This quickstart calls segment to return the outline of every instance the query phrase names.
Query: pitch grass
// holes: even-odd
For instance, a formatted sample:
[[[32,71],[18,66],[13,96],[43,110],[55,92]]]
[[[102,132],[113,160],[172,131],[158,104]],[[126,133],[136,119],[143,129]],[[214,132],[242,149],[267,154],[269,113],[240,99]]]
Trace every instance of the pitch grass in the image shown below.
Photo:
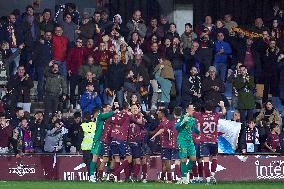
[[[4,181],[0,181],[0,189],[115,189],[173,189],[230,189],[284,189],[284,182],[233,182],[219,183],[216,185],[193,184],[189,185],[163,184],[161,183],[149,183],[145,184],[141,183],[97,183],[79,182],[73,181],[75,182],[45,181]]]

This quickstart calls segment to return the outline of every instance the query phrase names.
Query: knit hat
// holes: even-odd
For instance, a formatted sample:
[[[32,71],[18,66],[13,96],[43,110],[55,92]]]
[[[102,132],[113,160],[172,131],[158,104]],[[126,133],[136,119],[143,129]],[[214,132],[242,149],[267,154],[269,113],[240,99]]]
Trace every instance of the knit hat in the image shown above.
[[[217,72],[216,68],[214,66],[210,66],[208,70],[209,72],[212,71]]]

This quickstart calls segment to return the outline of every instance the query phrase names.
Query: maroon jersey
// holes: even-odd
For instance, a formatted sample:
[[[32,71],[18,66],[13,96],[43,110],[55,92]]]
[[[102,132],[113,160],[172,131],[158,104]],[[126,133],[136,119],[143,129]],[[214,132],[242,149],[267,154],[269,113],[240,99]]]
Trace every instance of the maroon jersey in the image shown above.
[[[101,141],[107,144],[109,144],[111,141],[111,133],[113,125],[111,121],[113,117],[108,118],[106,121],[105,121],[103,130],[101,138]]]
[[[196,112],[195,111],[194,116],[198,121],[200,124],[200,142],[203,143],[215,143],[217,142],[218,134],[217,127],[219,118],[224,115],[222,113],[218,113],[214,112],[206,113],[208,112],[202,113]]]
[[[135,122],[136,124],[137,120],[132,115],[128,115],[128,112],[126,111],[122,111],[115,114],[115,115],[112,119],[113,127],[111,135],[112,139],[112,140],[127,141],[128,138],[129,126],[131,122]]]
[[[175,127],[176,120],[168,121],[170,120],[166,119],[165,120],[161,122],[158,128],[160,131],[160,129],[164,129],[164,132],[160,135],[161,147],[164,148],[176,149],[177,147],[177,139],[178,133]]]
[[[196,134],[196,133],[192,131],[192,137],[194,144],[200,144],[200,138],[201,138],[199,134]],[[200,129],[200,124],[196,118],[196,127],[199,131]]]
[[[269,146],[273,149],[277,149],[280,145],[279,136],[276,132],[275,134],[269,133],[266,141],[268,145]]]
[[[144,136],[142,131],[144,126],[144,124],[139,124],[132,122],[134,123],[130,123],[129,128],[129,132],[128,141],[131,142],[139,142],[137,141],[141,142],[143,140],[143,136]],[[139,115],[134,115],[132,116],[136,119],[139,119],[143,116]]]

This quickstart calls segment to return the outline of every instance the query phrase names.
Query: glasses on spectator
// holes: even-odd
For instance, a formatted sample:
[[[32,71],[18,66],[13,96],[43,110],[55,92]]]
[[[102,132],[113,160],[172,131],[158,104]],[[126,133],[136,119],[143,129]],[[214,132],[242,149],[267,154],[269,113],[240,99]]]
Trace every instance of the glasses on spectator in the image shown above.
[[[76,41],[77,43],[81,43],[82,44],[84,42],[80,41]]]

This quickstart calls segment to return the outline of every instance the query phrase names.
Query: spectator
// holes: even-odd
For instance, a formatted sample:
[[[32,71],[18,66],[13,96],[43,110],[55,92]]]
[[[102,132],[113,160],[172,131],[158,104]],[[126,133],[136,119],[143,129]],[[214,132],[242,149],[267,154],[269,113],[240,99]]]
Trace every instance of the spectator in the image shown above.
[[[56,120],[55,120],[52,126],[54,127],[52,129],[47,131],[45,138],[44,151],[47,152],[51,153],[56,152],[62,152],[63,150],[63,134],[64,136],[63,129],[63,123],[58,119]]]
[[[165,35],[165,38],[167,38],[173,41],[174,38],[178,38],[179,39],[180,37],[178,33],[177,32],[176,24],[174,23],[170,23],[169,28],[169,29]]]
[[[197,74],[199,74],[197,68],[194,66],[193,65],[190,69],[190,74],[188,75],[184,75],[183,79],[182,88],[182,107],[187,109],[188,105],[194,105],[195,109],[195,110],[200,111],[202,105],[201,94],[201,86],[202,88],[201,81],[201,77]]]
[[[138,53],[136,52],[140,50],[141,48],[142,50],[143,42],[144,41],[141,37],[138,32],[134,32],[131,34],[131,38],[128,42],[128,45],[133,49],[134,53]]]
[[[73,47],[76,39],[77,35],[75,32],[76,28],[77,30],[77,25],[73,22],[72,21],[72,15],[68,13],[67,12],[64,16],[64,20],[63,17],[63,15],[59,16],[58,24],[62,27],[63,31],[63,36],[67,37],[67,38],[69,42],[69,47]],[[62,14],[64,13],[62,12],[61,12]]]
[[[105,81],[105,100],[104,102],[110,103],[112,99],[113,93],[116,93],[117,98],[120,106],[122,106],[123,100],[123,88],[124,80],[126,73],[126,67],[125,65],[121,63],[119,55],[115,54],[113,58],[113,63],[111,64],[110,65],[107,71]]]
[[[26,74],[24,66],[19,66],[18,68],[17,75],[10,79],[7,85],[14,90],[15,93],[14,93],[17,97],[17,105],[18,107],[22,107],[24,111],[30,112],[31,104],[30,93],[31,87],[32,89],[34,85],[32,80],[31,79],[28,74]]]
[[[30,125],[30,129],[32,134],[32,140],[35,154],[36,153],[41,153],[43,152],[44,144],[45,141],[44,141],[46,133],[46,132],[48,129],[47,125],[44,122],[44,117],[43,112],[39,111],[35,113],[35,122]]]
[[[276,97],[279,96],[279,65],[278,58],[280,54],[280,50],[276,45],[276,40],[274,39],[270,39],[269,48],[267,48],[264,57],[263,71],[264,79],[264,83],[263,100],[265,103],[268,99],[268,94],[272,94],[273,98],[275,95]]]
[[[106,48],[106,44],[103,42],[102,41],[99,45],[99,49],[95,51],[95,55],[94,56],[95,62],[99,64],[101,67],[103,73],[104,75],[107,71],[108,67],[110,63],[110,61],[113,57],[113,52],[112,52]]]
[[[52,40],[52,47],[53,57],[54,63],[55,63],[59,66],[60,74],[62,74],[65,79],[67,79],[67,73],[65,60],[67,55],[68,39],[67,37],[63,36],[63,31],[62,27],[58,26],[56,26],[55,29],[55,35],[53,35]]]
[[[66,62],[68,73],[70,84],[70,102],[73,107],[76,107],[77,101],[76,103],[76,98],[75,94],[76,86],[78,86],[80,82],[80,78],[79,71],[80,66],[83,65],[83,64],[85,60],[86,52],[85,48],[83,48],[83,40],[80,38],[79,37],[76,41],[76,43],[75,47],[71,48],[68,53],[67,55]]]
[[[262,69],[261,64],[260,55],[255,47],[255,46],[254,42],[252,38],[247,38],[245,44],[241,44],[240,48],[239,49],[238,56],[239,61],[243,63],[247,68],[248,74],[249,74],[254,77],[255,77],[256,82],[259,82],[261,78],[262,73]]]
[[[228,32],[227,28],[224,27],[224,23],[223,21],[219,19],[219,20],[216,21],[216,27],[212,30],[211,35],[213,40],[216,41],[217,39],[217,37],[218,33],[222,33],[224,35],[224,39],[226,42],[229,36],[229,30]]]
[[[251,27],[251,31],[258,33],[260,33],[260,34],[264,31],[268,31],[268,28],[265,26],[264,25],[262,18],[259,17],[255,19],[255,21],[254,26]]]
[[[0,154],[7,153],[9,152],[9,148],[12,135],[13,129],[8,119],[7,120],[4,113],[0,113],[0,126],[1,124],[0,131]]]
[[[22,30],[21,25],[15,23],[17,22],[15,14],[11,13],[8,18],[8,22],[6,26],[4,26],[4,30],[3,34],[4,36],[4,40],[8,42],[11,49],[12,53],[16,52],[18,46],[24,42]],[[15,74],[19,65],[20,61],[20,56],[18,56],[14,58],[15,65],[13,68],[13,72],[11,73]]]
[[[95,108],[100,108],[102,104],[100,97],[99,97],[97,92],[94,92],[94,87],[92,83],[88,83],[86,87],[86,91],[81,95],[80,100],[80,104],[82,111],[83,115],[87,114],[88,112],[90,115]]]
[[[233,28],[239,27],[238,26],[238,24],[234,21],[232,20],[232,16],[231,14],[228,14],[224,15],[224,28],[226,28],[230,33],[232,29]]]
[[[55,24],[54,23],[51,17],[51,10],[49,9],[44,9],[43,13],[42,14],[41,19],[42,19],[39,25],[40,31],[42,36],[43,34],[44,36],[44,33],[48,31],[48,32],[52,32],[54,29]]]
[[[148,39],[152,36],[155,35],[160,39],[162,39],[164,36],[164,32],[162,28],[158,26],[158,22],[157,18],[151,18],[150,22],[150,26],[147,27],[146,38],[147,39]]]
[[[65,3],[67,4],[59,5],[59,9],[54,19],[56,23],[57,21],[57,24],[59,20],[62,19],[62,15],[66,15],[69,14],[72,18],[72,22],[77,25],[79,25],[80,21],[80,14],[76,9],[76,5],[73,3]]]
[[[121,19],[121,15],[117,14],[115,16],[114,14],[112,29],[114,29],[114,28],[120,32],[118,33],[122,33],[121,34],[125,39],[128,35],[129,31],[128,29],[123,22],[122,17]]]
[[[73,121],[72,119],[71,123],[69,127],[68,138],[72,139],[71,140],[71,146],[74,146],[76,148],[76,152],[79,152],[80,150],[82,139],[83,138],[82,133],[83,133],[81,125],[81,121],[82,117],[80,112],[75,112],[73,116]]]
[[[94,64],[94,60],[93,56],[88,56],[87,60],[87,64],[84,64],[80,66],[79,73],[80,77],[84,78],[87,72],[91,72],[93,74],[93,78],[97,80],[99,80],[100,79],[102,75],[102,71],[100,66],[98,64]]]
[[[273,19],[271,31],[271,37],[276,39],[277,40],[278,40],[282,37],[283,33],[282,28],[284,26],[281,26],[278,19]]]
[[[183,73],[184,73],[189,76],[191,68],[194,67],[198,70],[200,70],[201,66],[201,58],[199,52],[199,43],[195,41],[194,41],[190,47],[189,48],[187,47],[183,50],[184,56]]]
[[[165,15],[161,15],[160,18],[160,24],[159,24],[162,29],[164,33],[165,34],[166,34],[170,27],[170,25]]]
[[[170,47],[166,48],[166,58],[171,61],[172,67],[174,71],[175,78],[176,92],[176,105],[179,106],[181,102],[181,95],[182,77],[182,65],[184,60],[183,53],[183,52],[180,46],[180,41],[178,37],[174,37],[173,40],[173,45]]]
[[[88,12],[84,12],[83,15],[82,19],[82,23],[80,27],[80,28],[75,31],[78,35],[78,37],[82,39],[84,44],[86,44],[87,40],[91,38],[93,38],[93,37],[95,33],[96,28],[94,24],[92,22],[90,16]]]
[[[222,94],[224,91],[224,84],[220,78],[216,75],[216,69],[214,66],[210,66],[208,71],[207,78],[206,76],[202,82],[202,92],[203,100],[206,101],[212,101],[212,105],[213,103],[215,107],[217,107],[219,102],[222,100]]]
[[[206,16],[204,21],[205,21],[202,25],[197,28],[197,32],[199,35],[205,30],[209,31],[208,32],[208,35],[210,35],[212,31],[215,27],[215,26],[212,21],[212,17],[208,15]]]
[[[282,131],[281,129],[279,137],[281,150],[281,155],[284,155],[284,128],[282,125]]]
[[[35,46],[34,52],[33,53],[33,57],[32,59],[35,66],[36,74],[38,83],[37,86],[37,99],[39,102],[43,102],[44,92],[44,82],[45,78],[44,75],[44,71],[48,68],[49,64],[52,64],[52,43],[51,45],[52,33],[49,31],[48,31],[44,33],[44,39],[39,41]]]
[[[122,63],[127,64],[133,59],[133,55],[134,53],[131,47],[127,45],[128,44],[124,41],[122,41],[121,40],[119,49],[116,53],[120,55]]]
[[[15,129],[19,125],[21,120],[24,116],[24,112],[23,108],[19,107],[18,106],[15,110],[15,115],[12,115],[11,119],[12,118],[10,123],[11,123],[12,128]]]
[[[23,117],[20,122],[18,127],[16,127],[13,131],[13,144],[14,150],[17,155],[18,156],[22,156],[23,153],[30,153],[34,152],[32,140],[32,135],[31,131],[29,127],[29,120],[28,122],[27,118]]]
[[[181,36],[181,46],[183,49],[190,48],[191,48],[193,41],[195,41],[197,38],[196,32],[195,34],[192,27],[192,24],[190,23],[186,23],[185,26],[185,30],[183,34]]]
[[[135,10],[133,13],[133,15],[132,20],[128,21],[127,25],[126,25],[129,31],[128,39],[130,39],[133,32],[138,32],[139,36],[141,36],[141,38],[145,38],[147,29],[143,19],[142,19],[141,15],[141,11],[139,10]]]
[[[270,124],[275,123],[279,128],[282,124],[282,119],[280,114],[278,110],[276,110],[272,103],[273,102],[269,100],[264,104],[264,108],[261,111],[256,118],[256,121],[258,125],[262,125],[266,126],[267,125],[272,125]]]
[[[174,81],[174,72],[172,67],[171,62],[163,58],[161,60],[160,58],[160,63],[156,66],[154,70],[155,74],[155,78],[160,86],[161,92],[160,102],[164,104],[167,109],[170,102],[171,98],[172,81]]]
[[[100,88],[99,81],[93,73],[89,71],[87,71],[84,77],[81,81],[79,87],[79,94],[81,95],[85,92],[87,84],[90,83],[92,83],[94,87],[94,92],[100,93],[98,92],[100,92]]]
[[[34,43],[40,39],[40,34],[41,36],[39,22],[36,18],[34,14],[34,8],[30,5],[29,4],[26,8],[26,13],[23,14],[22,23],[22,29],[23,33],[22,33],[26,47],[28,48],[28,53],[31,53],[34,47]],[[28,58],[27,60],[29,60]]]
[[[199,41],[198,41],[200,45],[199,52],[201,58],[200,71],[201,76],[204,76],[205,74],[208,70],[212,63],[213,55],[213,42],[210,38],[209,34],[209,30],[206,28],[204,28],[204,29],[200,35],[199,36]]]
[[[59,98],[62,97],[64,101],[66,99],[67,89],[66,82],[63,77],[59,73],[59,65],[55,63],[53,63],[50,67],[50,68],[46,70],[45,75],[46,80],[45,83],[45,115],[47,116],[51,113],[56,111],[58,107],[59,103]]]
[[[243,124],[247,122],[245,121],[253,118],[253,111],[255,107],[255,103],[254,88],[255,88],[254,77],[248,74],[246,66],[242,65],[240,67],[240,73],[236,79],[234,80],[233,85],[236,88],[238,96],[238,109],[240,113],[241,117],[241,121]]]
[[[284,105],[284,55],[283,53],[279,55],[278,59],[279,63],[279,68],[278,66],[280,75],[279,80],[279,87],[280,93],[279,95],[280,99],[283,103]]]
[[[279,125],[275,124],[271,124],[270,127],[271,132],[269,133],[266,141],[265,144],[266,149],[263,150],[266,151],[270,152],[274,153],[278,153],[280,152],[280,148],[279,133],[280,132]]]
[[[244,131],[241,135],[241,147],[242,153],[253,153],[258,152],[260,142],[259,141],[259,132],[255,122],[253,119],[249,119],[248,124],[246,125],[248,125],[245,129],[245,133]]]
[[[231,50],[230,44],[224,41],[224,34],[222,33],[218,33],[217,36],[217,41],[215,42],[214,49],[215,54],[214,61],[214,66],[215,66],[219,76],[220,76],[220,79],[224,82],[226,77],[227,69],[229,63],[228,62],[228,57],[232,52],[232,48]]]
[[[87,40],[86,47],[86,57],[93,56],[94,56],[94,48],[95,50],[94,40],[91,38]]]
[[[109,14],[107,10],[103,10],[101,13],[101,20],[102,32],[104,33],[108,33],[110,32],[112,28],[112,23],[113,25],[112,21],[109,20]]]

